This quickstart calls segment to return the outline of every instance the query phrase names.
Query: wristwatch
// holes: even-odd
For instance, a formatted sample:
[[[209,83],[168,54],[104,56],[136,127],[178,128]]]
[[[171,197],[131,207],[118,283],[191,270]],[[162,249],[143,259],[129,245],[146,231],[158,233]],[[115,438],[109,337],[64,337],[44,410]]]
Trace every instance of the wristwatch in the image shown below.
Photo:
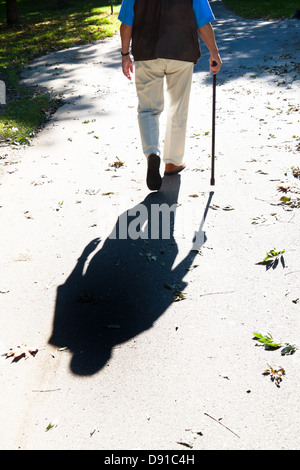
[[[131,52],[123,53],[121,50],[121,54],[123,57],[129,55],[130,53]]]

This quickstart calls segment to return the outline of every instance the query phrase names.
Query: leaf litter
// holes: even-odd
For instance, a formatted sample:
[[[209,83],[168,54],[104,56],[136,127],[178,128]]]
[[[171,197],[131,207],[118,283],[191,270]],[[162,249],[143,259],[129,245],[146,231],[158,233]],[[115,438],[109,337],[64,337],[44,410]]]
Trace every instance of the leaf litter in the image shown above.
[[[177,302],[185,299],[186,298],[184,294],[182,292],[180,286],[176,285],[178,284],[171,285],[167,283],[164,283],[164,287],[167,289],[172,291],[174,295],[173,296],[173,301]]]
[[[294,354],[298,348],[295,344],[292,345],[286,342],[283,348],[281,343],[275,342],[271,334],[263,335],[259,333],[253,333],[255,339],[264,346],[266,350],[276,350],[281,348],[281,356],[290,355]],[[279,388],[283,378],[286,374],[285,370],[282,366],[276,367],[272,366],[268,364],[268,368],[262,374],[266,376],[270,376],[271,381],[275,383],[275,385]]]
[[[282,367],[281,366],[278,368],[277,369],[273,367],[268,364],[269,367],[263,373],[263,375],[269,375],[272,382],[274,382],[277,387],[280,387],[280,384],[282,380],[282,377],[285,376],[285,369]]]
[[[12,362],[18,362],[21,358],[25,358],[25,360],[31,357],[33,357],[37,354],[38,350],[37,348],[31,348],[29,347],[25,344],[21,344],[14,348],[12,348],[6,353],[2,355],[6,357],[7,358],[12,358]]]

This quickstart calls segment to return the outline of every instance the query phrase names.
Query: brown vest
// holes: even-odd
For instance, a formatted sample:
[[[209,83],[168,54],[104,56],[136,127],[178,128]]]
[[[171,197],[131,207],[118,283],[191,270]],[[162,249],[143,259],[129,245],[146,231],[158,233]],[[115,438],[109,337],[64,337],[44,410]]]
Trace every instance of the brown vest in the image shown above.
[[[196,63],[200,56],[200,47],[197,28],[196,21],[193,9],[193,0],[135,0],[134,10],[135,14],[132,36],[132,51],[135,61],[156,59],[161,58],[178,60]]]

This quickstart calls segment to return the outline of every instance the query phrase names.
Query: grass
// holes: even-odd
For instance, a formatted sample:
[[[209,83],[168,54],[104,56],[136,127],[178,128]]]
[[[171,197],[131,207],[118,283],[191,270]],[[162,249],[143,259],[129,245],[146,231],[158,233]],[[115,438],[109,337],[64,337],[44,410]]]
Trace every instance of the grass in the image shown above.
[[[57,109],[60,100],[54,100],[46,94],[39,95],[23,90],[21,96],[11,102],[0,116],[0,140],[15,144],[29,144],[32,137],[34,137],[35,133],[43,124],[47,119],[48,113]]]
[[[238,15],[242,17],[248,18],[265,19],[284,19],[292,17],[296,10],[300,8],[299,0],[223,0],[223,2],[227,8],[231,10]]]
[[[5,0],[0,0],[0,79],[5,82],[7,93],[7,104],[0,106],[0,142],[6,141],[21,144],[28,144],[35,132],[60,103],[48,95],[42,93],[38,90],[26,88],[19,85],[19,72],[21,67],[35,58],[55,50],[66,49],[77,45],[94,42],[114,34],[119,28],[119,22],[117,18],[121,1],[113,1],[114,12],[111,16],[110,0],[70,0],[68,7],[61,9],[57,9],[55,0],[40,3],[36,6],[37,2],[33,0],[18,0],[21,21],[20,25],[13,27],[6,27],[6,7]]]
[[[5,17],[5,1],[0,1],[0,41],[1,45],[0,56],[0,69],[14,65],[21,65],[31,60],[35,57],[57,49],[67,48],[81,44],[102,39],[115,33],[119,26],[117,18],[120,2],[114,6],[114,14],[111,16],[110,1],[92,0],[84,2],[80,0],[71,0],[72,7],[61,9],[55,8],[56,1],[40,2],[37,12],[34,0],[19,0],[21,19],[21,25],[17,27],[7,28]]]

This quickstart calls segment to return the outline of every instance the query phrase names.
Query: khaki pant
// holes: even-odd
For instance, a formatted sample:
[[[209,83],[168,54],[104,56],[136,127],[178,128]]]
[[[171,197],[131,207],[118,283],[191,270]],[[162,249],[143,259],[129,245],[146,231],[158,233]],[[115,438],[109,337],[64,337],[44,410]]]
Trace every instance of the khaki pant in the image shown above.
[[[181,165],[183,161],[185,142],[186,127],[193,70],[193,63],[167,59],[157,59],[146,61],[137,61],[135,64],[135,78],[138,101],[138,119],[140,130],[143,152],[147,157],[152,153],[160,155],[159,134],[159,118],[161,113],[164,109],[164,77],[166,77],[168,105],[166,131],[165,135],[163,159],[164,163],[172,163],[176,165]]]

